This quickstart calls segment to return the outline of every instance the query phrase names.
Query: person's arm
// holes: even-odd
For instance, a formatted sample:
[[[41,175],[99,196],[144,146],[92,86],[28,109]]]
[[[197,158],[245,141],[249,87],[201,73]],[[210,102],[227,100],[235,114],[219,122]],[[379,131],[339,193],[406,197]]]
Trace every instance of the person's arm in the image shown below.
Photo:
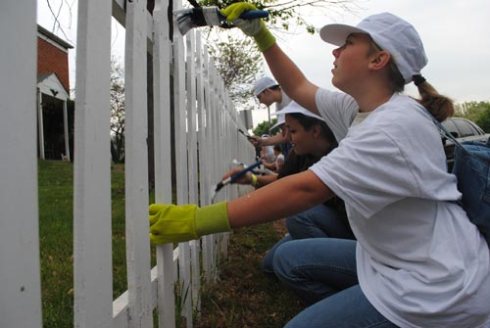
[[[333,192],[312,172],[308,170],[303,172],[282,178],[273,183],[259,189],[240,198],[230,201],[227,205],[228,221],[231,228],[235,228],[268,222],[295,214],[322,203],[334,196]]]
[[[302,106],[308,109],[316,114],[320,115],[316,105],[316,93],[319,87],[307,80],[305,76],[292,60],[285,54],[279,46],[276,43],[263,53],[263,54],[273,75],[280,86],[288,96]]]
[[[261,140],[259,142],[260,146],[272,146],[280,144],[287,142],[287,136],[281,132],[267,138],[261,138]]]
[[[201,207],[194,204],[181,205],[165,204],[151,204],[149,208],[150,238],[152,244],[163,244],[173,242],[179,242],[191,240],[209,234],[228,231],[233,228],[263,223],[292,215],[324,202],[333,196],[332,191],[312,172],[308,170],[303,172],[286,177],[228,203],[222,202]]]

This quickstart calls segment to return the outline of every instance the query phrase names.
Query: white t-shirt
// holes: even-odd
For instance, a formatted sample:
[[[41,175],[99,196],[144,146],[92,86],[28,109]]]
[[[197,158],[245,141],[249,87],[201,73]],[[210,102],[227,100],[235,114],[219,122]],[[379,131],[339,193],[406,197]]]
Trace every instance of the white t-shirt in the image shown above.
[[[347,134],[348,130],[355,118],[358,112],[358,106],[355,100],[350,96],[344,93],[336,92],[325,89],[318,89],[316,95],[316,102],[319,113],[325,121],[328,126],[332,131],[337,141],[340,142]]]
[[[289,104],[292,100],[281,88],[281,96],[282,94],[281,102],[276,103],[276,112],[280,111],[282,109]]]
[[[455,176],[446,172],[445,156],[440,136],[434,124],[420,105],[409,97],[396,94],[386,103],[376,109],[361,123],[350,128],[347,135],[333,151],[310,168],[334,193],[344,200],[350,224],[357,239],[356,261],[360,287],[373,306],[388,319],[400,327],[478,327],[484,323],[490,314],[490,255],[486,242],[459,206],[450,202],[460,198]],[[339,113],[343,108],[336,108]]]

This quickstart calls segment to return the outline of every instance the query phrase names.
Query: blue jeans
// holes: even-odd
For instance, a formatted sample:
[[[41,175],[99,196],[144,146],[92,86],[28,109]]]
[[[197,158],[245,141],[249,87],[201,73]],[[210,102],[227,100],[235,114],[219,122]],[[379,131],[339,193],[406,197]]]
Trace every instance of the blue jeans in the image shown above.
[[[356,241],[344,239],[324,238],[294,240],[281,244],[276,250],[273,262],[275,273],[279,280],[295,291],[305,302],[312,304],[297,315],[284,328],[305,328],[376,327],[380,328],[397,327],[379,313],[369,302],[358,285],[355,256]]]
[[[262,269],[266,274],[274,274],[273,265],[273,260],[274,254],[277,248],[284,243],[294,239],[317,238],[326,238],[324,237],[337,238],[354,239],[352,232],[341,217],[338,211],[332,207],[321,204],[286,219],[286,226],[289,233],[274,245],[266,254],[262,262]]]

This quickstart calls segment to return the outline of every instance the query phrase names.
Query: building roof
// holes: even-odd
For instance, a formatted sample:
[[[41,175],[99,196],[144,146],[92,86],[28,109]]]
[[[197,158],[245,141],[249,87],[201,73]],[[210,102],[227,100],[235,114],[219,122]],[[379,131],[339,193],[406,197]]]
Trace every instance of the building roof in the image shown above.
[[[53,41],[60,45],[62,47],[66,49],[73,49],[74,47],[70,44],[57,36],[46,29],[39,25],[38,26],[38,32]]]

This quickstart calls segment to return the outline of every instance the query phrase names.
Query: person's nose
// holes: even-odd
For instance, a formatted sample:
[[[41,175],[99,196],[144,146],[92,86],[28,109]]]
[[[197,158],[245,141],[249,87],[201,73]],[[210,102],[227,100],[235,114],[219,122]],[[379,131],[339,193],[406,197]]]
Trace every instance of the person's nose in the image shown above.
[[[341,52],[342,47],[341,47],[334,49],[332,52],[333,56],[336,58],[338,58]]]

